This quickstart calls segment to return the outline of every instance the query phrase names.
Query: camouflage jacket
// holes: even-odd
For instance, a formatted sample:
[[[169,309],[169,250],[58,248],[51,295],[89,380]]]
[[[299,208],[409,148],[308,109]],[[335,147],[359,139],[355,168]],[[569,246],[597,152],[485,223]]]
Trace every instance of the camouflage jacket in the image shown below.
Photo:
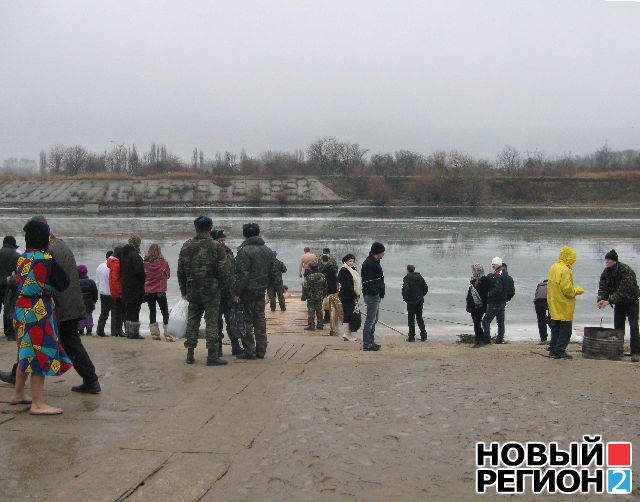
[[[304,279],[303,292],[307,300],[321,300],[327,295],[327,282],[325,276],[321,273],[317,272],[309,275]]]
[[[273,252],[270,248],[266,246],[264,240],[258,236],[253,236],[245,240],[238,248],[235,265],[235,282],[233,286],[234,296],[241,296],[249,292],[256,291],[264,291],[274,282],[275,272],[275,261]]]
[[[273,284],[272,282],[270,286],[279,287],[283,286],[283,282],[282,275],[287,272],[287,268],[285,264],[281,261],[276,258],[274,258],[275,271],[273,279]]]
[[[598,290],[597,300],[607,300],[612,304],[628,304],[637,300],[640,296],[640,290],[638,286],[635,272],[626,264],[618,262],[615,275],[609,266],[601,273]]]
[[[184,243],[179,255],[177,275],[181,294],[186,296],[187,300],[191,302],[203,302],[212,299],[219,287],[227,281],[225,273],[228,266],[223,245],[211,238],[208,232],[200,232]]]
[[[226,257],[224,264],[224,275],[226,280],[221,284],[222,295],[231,295],[233,287],[234,280],[235,266],[235,261],[233,251],[227,246],[225,245],[223,246]]]

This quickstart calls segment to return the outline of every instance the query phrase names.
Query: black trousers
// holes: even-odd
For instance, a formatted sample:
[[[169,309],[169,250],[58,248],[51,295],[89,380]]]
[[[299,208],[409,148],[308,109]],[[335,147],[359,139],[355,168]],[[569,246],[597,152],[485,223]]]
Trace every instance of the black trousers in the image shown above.
[[[541,341],[546,341],[548,336],[547,329],[547,324],[549,320],[548,313],[548,307],[547,302],[541,302],[535,303],[534,302],[537,319],[538,328]]]
[[[100,305],[101,307],[100,314],[97,325],[97,334],[104,334],[104,329],[112,307],[112,299],[110,295],[106,295],[100,294]]]
[[[124,308],[125,312],[125,320],[132,322],[139,322],[139,316],[141,308],[141,303],[127,303]]]
[[[418,326],[420,330],[420,334],[425,334],[426,332],[424,321],[422,317],[423,303],[418,304],[407,304],[409,334],[409,336],[415,336],[415,323],[417,322]]]
[[[149,320],[150,324],[156,323],[156,302],[160,309],[163,319],[163,324],[167,325],[169,321],[169,315],[167,298],[165,292],[161,292],[157,293],[151,293],[147,294],[146,300],[149,310]]]
[[[122,301],[120,297],[111,297],[111,336],[122,336],[123,332],[122,330],[123,320],[123,306]]]
[[[631,354],[640,354],[639,314],[639,303],[637,299],[635,302],[627,304],[614,304],[614,328],[620,330],[625,330],[625,322],[628,318],[630,329],[630,344]]]
[[[78,319],[58,322],[59,332],[59,337],[62,347],[73,364],[75,370],[82,378],[84,383],[88,385],[97,381],[98,377],[95,371],[95,367],[84,347],[79,336],[77,327],[78,323]]]
[[[482,342],[484,334],[481,323],[483,317],[485,312],[484,307],[479,309],[474,309],[471,313],[471,315],[474,327],[475,343],[477,344]]]

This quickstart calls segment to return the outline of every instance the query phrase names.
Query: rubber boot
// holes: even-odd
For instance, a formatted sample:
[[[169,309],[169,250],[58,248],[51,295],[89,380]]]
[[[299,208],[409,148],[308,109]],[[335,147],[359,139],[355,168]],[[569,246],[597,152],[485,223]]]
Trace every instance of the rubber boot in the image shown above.
[[[420,334],[420,341],[423,342],[427,341],[427,333],[425,330],[425,332]]]
[[[216,348],[212,348],[208,349],[208,355],[206,363],[207,366],[212,366],[225,365],[229,363],[225,360],[220,359],[218,355],[218,349]]]
[[[234,356],[239,354],[242,352],[243,352],[237,339],[231,339],[232,353]]]
[[[149,327],[150,329],[150,334],[152,339],[160,341],[161,340],[159,328],[157,321],[156,323],[150,323]]]
[[[188,364],[194,364],[195,360],[194,355],[194,349],[192,348],[188,348],[187,351],[186,361],[184,361]]]
[[[129,321],[125,321],[124,326],[124,332],[121,336],[125,338],[131,338],[131,322]]]
[[[130,322],[130,333],[127,338],[134,339],[144,339],[144,337],[139,334],[139,332],[141,324],[140,322]]]
[[[164,324],[163,325],[164,337],[167,342],[174,342],[175,340],[175,338],[168,333],[168,325]]]

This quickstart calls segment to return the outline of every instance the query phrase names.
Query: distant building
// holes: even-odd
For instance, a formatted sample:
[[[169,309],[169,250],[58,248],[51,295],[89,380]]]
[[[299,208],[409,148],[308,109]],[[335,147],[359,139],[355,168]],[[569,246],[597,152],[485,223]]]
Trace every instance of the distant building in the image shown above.
[[[3,161],[1,169],[0,167],[0,172],[7,174],[38,174],[38,167],[36,161],[31,159],[23,158],[10,158]]]

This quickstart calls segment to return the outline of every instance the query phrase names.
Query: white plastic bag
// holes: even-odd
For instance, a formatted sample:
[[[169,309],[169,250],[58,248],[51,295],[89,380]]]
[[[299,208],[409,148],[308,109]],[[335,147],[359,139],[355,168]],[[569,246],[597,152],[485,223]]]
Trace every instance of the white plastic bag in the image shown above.
[[[181,298],[173,307],[170,312],[168,326],[168,333],[175,338],[182,338],[186,335],[187,324],[188,302],[184,299]]]

